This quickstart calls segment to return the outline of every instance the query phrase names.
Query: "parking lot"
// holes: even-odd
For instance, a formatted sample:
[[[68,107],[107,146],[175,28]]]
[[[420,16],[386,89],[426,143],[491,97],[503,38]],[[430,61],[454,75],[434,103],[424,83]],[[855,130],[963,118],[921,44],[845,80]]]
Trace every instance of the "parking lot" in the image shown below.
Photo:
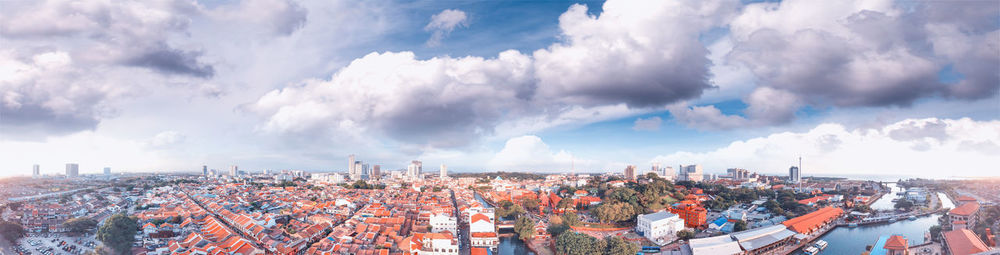
[[[43,234],[41,235],[31,235],[23,238],[18,241],[17,251],[24,254],[59,255],[80,255],[92,251],[100,243],[94,239],[94,235],[82,236],[69,236],[49,234]]]

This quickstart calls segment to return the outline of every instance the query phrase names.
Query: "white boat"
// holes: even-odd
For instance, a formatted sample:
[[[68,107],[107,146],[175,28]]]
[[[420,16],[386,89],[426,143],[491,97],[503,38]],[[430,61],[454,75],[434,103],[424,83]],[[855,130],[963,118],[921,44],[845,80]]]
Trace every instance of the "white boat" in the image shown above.
[[[858,225],[858,223],[850,223],[847,225],[851,228],[857,227]]]
[[[803,250],[806,254],[813,255],[818,253],[820,251],[816,247],[810,246],[803,249]]]
[[[912,221],[912,220],[916,220],[918,218],[915,216],[910,216],[908,219]]]
[[[824,249],[828,246],[828,242],[827,242],[823,240],[817,240],[814,245],[814,247],[819,248],[817,249],[822,250]]]

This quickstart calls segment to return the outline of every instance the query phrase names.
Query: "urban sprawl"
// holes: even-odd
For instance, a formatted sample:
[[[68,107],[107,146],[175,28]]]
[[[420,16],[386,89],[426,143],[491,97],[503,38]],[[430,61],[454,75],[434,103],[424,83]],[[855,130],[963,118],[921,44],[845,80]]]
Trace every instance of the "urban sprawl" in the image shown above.
[[[996,230],[1000,227],[1000,179],[933,180],[903,179],[890,182],[829,177],[804,177],[801,165],[789,167],[787,175],[766,175],[735,167],[707,175],[700,165],[630,167],[606,173],[570,173],[548,174],[508,172],[480,173],[449,173],[444,164],[436,172],[424,172],[422,162],[414,159],[405,169],[385,170],[379,165],[368,165],[350,154],[346,172],[312,172],[289,170],[246,171],[234,165],[220,171],[203,165],[198,173],[113,173],[105,167],[102,174],[81,175],[77,164],[66,164],[64,175],[41,175],[37,164],[31,176],[0,179],[1,254],[372,254],[383,255],[508,254],[616,254],[820,254],[846,244],[824,238],[830,231],[902,223],[925,217],[936,217],[937,223],[923,230],[923,238],[888,232],[859,241],[859,254],[998,254]],[[887,208],[875,208],[876,200],[892,204]]]

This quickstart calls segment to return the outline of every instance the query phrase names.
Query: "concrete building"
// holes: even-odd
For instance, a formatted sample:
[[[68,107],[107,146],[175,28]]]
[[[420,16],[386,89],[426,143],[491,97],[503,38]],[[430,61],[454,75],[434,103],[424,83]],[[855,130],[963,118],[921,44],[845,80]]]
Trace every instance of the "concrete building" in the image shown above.
[[[234,177],[239,175],[238,165],[233,165],[230,167],[229,174],[230,176],[234,176]]]
[[[980,207],[978,202],[965,202],[953,209],[948,212],[950,222],[953,230],[963,229],[967,229],[972,227],[976,225],[979,219],[978,215]]]
[[[791,166],[789,169],[789,177],[788,181],[792,183],[797,183],[801,182],[801,172],[799,167],[795,166]]]
[[[208,165],[203,165],[202,168],[202,174],[206,176],[210,173],[209,172],[207,166]]]
[[[36,178],[40,177],[40,165],[36,164],[33,165],[32,175],[35,179]]]
[[[111,173],[111,168],[109,167],[104,167],[103,172],[104,175],[110,175]]]
[[[636,180],[635,165],[628,165],[624,170],[624,177],[628,180]]]
[[[408,177],[413,179],[417,179],[421,178],[422,170],[422,162],[418,160],[413,160],[408,166],[407,171],[407,175]]]
[[[978,254],[993,250],[993,249],[984,243],[977,234],[967,229],[960,229],[949,231],[943,233],[944,238],[944,242],[943,244],[949,252],[948,254],[957,255],[961,255]]]
[[[636,223],[636,230],[639,234],[656,243],[660,243],[657,239],[674,236],[679,231],[684,229],[684,221],[676,214],[670,213],[663,211],[659,211],[659,212],[637,216]]]
[[[371,178],[376,180],[380,179],[382,174],[381,172],[380,165],[375,165],[374,164]]]
[[[74,163],[68,163],[70,164],[66,164],[66,176],[69,177],[78,177],[79,175],[79,168],[78,164]]]
[[[445,164],[441,164],[440,169],[439,177],[443,179],[446,178],[447,178],[447,166]]]
[[[688,181],[699,182],[703,181],[704,176],[702,166],[695,164],[696,165],[679,166],[678,181]]]
[[[457,218],[453,216],[446,214],[435,214],[430,217],[428,222],[432,229],[430,230],[434,233],[439,233],[445,231],[455,234],[457,234]]]
[[[749,179],[750,175],[750,174],[749,170],[738,168],[728,168],[727,171],[729,177],[735,180],[745,180]]]

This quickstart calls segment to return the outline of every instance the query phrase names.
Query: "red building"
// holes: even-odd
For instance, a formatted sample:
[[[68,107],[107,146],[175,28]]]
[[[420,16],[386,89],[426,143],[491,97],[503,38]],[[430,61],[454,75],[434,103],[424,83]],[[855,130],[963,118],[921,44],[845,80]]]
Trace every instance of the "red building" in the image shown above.
[[[695,228],[705,225],[707,220],[707,210],[700,205],[698,201],[694,200],[685,200],[680,202],[670,209],[670,212],[679,215],[680,218],[684,220],[686,227]]]

